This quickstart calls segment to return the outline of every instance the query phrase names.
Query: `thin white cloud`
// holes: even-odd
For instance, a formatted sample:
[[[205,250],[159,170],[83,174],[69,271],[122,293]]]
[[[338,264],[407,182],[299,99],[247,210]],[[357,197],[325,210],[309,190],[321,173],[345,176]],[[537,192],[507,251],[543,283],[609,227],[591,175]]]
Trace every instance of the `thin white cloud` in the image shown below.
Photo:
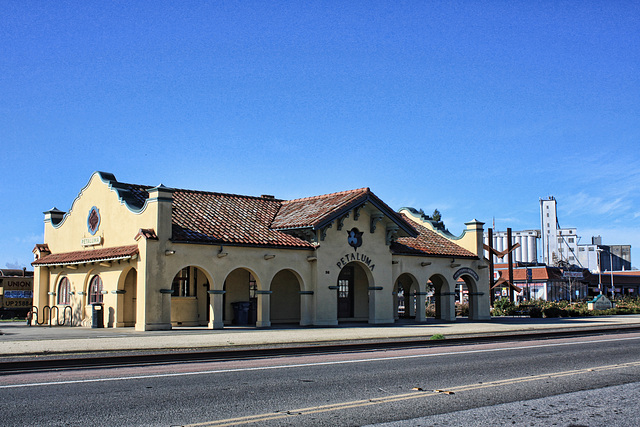
[[[622,197],[608,198],[597,196],[590,195],[585,192],[580,192],[576,194],[567,196],[565,200],[559,201],[559,209],[563,210],[565,214],[570,215],[583,214],[587,213],[589,214],[606,215],[615,214],[619,216],[623,213],[629,212],[633,207],[632,199]]]

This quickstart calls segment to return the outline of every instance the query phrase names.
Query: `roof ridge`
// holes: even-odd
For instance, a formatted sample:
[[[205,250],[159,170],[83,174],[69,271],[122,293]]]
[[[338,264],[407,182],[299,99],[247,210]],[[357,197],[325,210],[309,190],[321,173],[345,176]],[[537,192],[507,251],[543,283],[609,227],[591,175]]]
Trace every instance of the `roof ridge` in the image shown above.
[[[282,203],[285,204],[296,202],[304,201],[321,199],[321,198],[334,196],[348,194],[348,193],[367,192],[372,192],[368,186],[360,188],[325,194],[295,199],[287,200],[283,200]]]
[[[219,192],[203,190],[185,189],[184,188],[168,187],[172,190],[177,192],[190,193],[208,194],[215,195],[233,197],[242,198],[257,199],[275,201],[283,201],[280,199],[260,196],[244,195],[240,194]],[[155,188],[154,186],[139,184],[119,182],[117,183],[121,185],[126,186],[139,187],[147,190]]]
[[[239,194],[218,192],[202,190],[195,190],[187,189],[173,188],[171,189],[178,192],[189,193],[193,193],[213,195],[239,198],[260,200],[282,202],[283,200],[275,198],[259,196],[245,195]]]
[[[206,194],[231,197],[251,199],[267,200],[285,203],[303,201],[323,198],[351,193],[366,192],[371,192],[370,187],[364,187],[319,195],[293,199],[289,200],[259,196],[246,195],[203,190],[188,189],[173,187],[169,187],[174,191],[186,193],[193,193]],[[153,186],[142,184],[129,183],[117,181],[119,185],[124,186],[139,187],[148,190],[156,187]]]

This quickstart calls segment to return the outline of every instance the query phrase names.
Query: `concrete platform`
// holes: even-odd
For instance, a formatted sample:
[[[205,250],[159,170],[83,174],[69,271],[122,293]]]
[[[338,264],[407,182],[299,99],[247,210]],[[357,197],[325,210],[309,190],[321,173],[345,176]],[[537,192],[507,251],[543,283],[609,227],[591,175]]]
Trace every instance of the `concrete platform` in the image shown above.
[[[501,317],[481,322],[474,322],[463,319],[448,323],[433,320],[420,324],[402,320],[393,325],[346,324],[335,327],[318,327],[278,326],[267,329],[258,329],[251,327],[227,327],[221,330],[211,330],[204,327],[178,327],[168,331],[156,331],[138,332],[131,328],[117,328],[97,329],[78,327],[50,327],[46,326],[30,327],[23,323],[9,322],[0,322],[0,358],[30,355],[131,351],[218,350],[228,348],[255,348],[324,345],[334,343],[356,343],[388,341],[427,340],[434,335],[441,334],[446,338],[456,338],[507,335],[529,335],[565,331],[593,331],[626,328],[640,328],[640,315],[537,319],[510,317]]]

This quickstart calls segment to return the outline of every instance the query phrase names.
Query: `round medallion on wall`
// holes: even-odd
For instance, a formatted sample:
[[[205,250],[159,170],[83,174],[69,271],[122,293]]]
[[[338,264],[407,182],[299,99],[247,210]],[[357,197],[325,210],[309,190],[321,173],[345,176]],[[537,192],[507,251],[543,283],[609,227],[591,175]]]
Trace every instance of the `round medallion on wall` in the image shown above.
[[[90,210],[87,219],[87,224],[88,230],[91,235],[95,235],[98,230],[101,220],[98,208],[94,206]]]

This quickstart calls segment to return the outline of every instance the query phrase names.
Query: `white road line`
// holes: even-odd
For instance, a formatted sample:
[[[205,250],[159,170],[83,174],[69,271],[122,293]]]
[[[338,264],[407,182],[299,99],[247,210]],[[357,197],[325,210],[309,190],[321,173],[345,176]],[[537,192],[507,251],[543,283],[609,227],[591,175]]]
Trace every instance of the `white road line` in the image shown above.
[[[0,385],[0,389],[5,389],[57,385],[102,382],[130,380],[175,377],[197,375],[204,375],[239,372],[244,372],[295,368],[372,362],[383,361],[435,357],[457,355],[484,353],[495,352],[566,346],[585,344],[595,344],[635,340],[640,340],[640,337],[634,337],[618,338],[599,340],[547,344],[541,344],[529,346],[519,346],[506,348],[488,349],[468,350],[429,354],[384,357],[325,362],[318,362],[298,364],[227,369],[189,372],[160,374],[141,375],[122,377],[110,377],[78,380],[58,381],[9,385]]]

